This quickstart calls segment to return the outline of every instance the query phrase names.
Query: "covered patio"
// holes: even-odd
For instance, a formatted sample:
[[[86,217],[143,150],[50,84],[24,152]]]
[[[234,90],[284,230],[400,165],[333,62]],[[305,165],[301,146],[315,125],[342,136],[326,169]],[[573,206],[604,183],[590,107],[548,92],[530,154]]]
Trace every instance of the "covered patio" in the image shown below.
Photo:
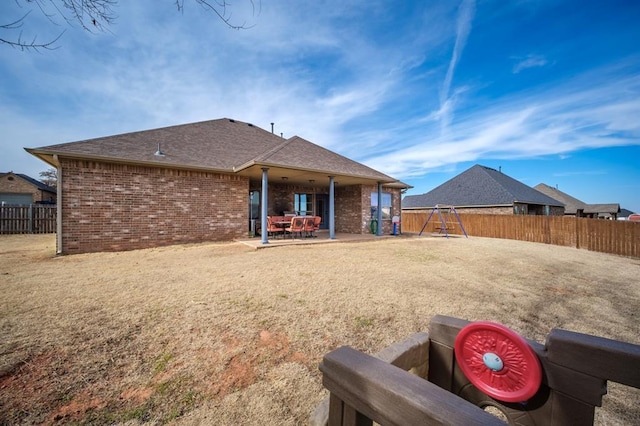
[[[235,241],[256,249],[260,249],[278,247],[297,245],[329,244],[334,243],[359,242],[385,239],[402,238],[406,238],[410,236],[409,234],[405,235],[400,234],[396,235],[385,234],[379,235],[370,233],[366,234],[340,233],[336,233],[334,238],[330,238],[329,230],[321,230],[316,232],[317,238],[302,238],[298,237],[292,238],[285,238],[269,239],[269,244],[263,244],[262,240],[260,236],[241,238],[236,239]]]
[[[392,231],[392,217],[400,215],[401,194],[409,185],[298,137],[283,141],[280,146],[262,156],[233,169],[237,175],[249,177],[249,235],[259,235],[263,245],[278,241],[271,238],[268,232],[262,232],[263,225],[268,223],[268,218],[284,216],[316,216],[322,219],[320,228],[328,232],[327,239],[336,239],[339,234],[369,234],[371,221],[375,222],[375,234],[379,236]]]

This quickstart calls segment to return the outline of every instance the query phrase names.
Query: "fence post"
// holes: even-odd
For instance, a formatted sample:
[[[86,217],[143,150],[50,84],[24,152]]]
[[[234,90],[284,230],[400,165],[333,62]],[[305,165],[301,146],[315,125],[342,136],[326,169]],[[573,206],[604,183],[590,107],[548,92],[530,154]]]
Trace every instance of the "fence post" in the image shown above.
[[[33,208],[33,204],[29,204],[28,215],[29,213],[28,222],[28,233],[32,234],[33,232],[34,234],[34,228],[33,226],[34,222],[34,218],[33,216],[34,212]]]

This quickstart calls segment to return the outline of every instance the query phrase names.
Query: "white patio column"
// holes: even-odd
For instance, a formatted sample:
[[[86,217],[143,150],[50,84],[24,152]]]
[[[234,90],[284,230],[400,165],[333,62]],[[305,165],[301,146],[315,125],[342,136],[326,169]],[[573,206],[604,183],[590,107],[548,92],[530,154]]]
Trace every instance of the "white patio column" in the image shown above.
[[[335,199],[334,201],[335,196],[335,192],[334,188],[335,184],[333,176],[329,176],[329,239],[335,239]]]
[[[377,231],[376,235],[381,237],[382,233],[382,183],[378,181],[377,190],[377,206],[378,204],[377,213]]]
[[[262,168],[262,175],[261,214],[261,244],[268,244],[267,218],[268,206],[268,168]]]

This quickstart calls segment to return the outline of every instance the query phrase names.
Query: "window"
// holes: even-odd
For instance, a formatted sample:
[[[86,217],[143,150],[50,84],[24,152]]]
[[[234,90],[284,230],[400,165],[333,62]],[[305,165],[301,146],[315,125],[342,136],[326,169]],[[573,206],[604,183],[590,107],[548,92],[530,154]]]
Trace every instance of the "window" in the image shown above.
[[[260,191],[250,191],[250,201],[249,199],[250,209],[249,213],[250,215],[250,219],[256,219],[260,218]]]
[[[294,209],[298,215],[302,215],[303,216],[308,215],[312,215],[313,207],[313,194],[297,193],[294,196]]]
[[[391,212],[392,198],[390,193],[382,193],[382,220],[391,220]],[[378,193],[374,191],[371,195],[371,212],[372,218],[377,218],[378,197]]]

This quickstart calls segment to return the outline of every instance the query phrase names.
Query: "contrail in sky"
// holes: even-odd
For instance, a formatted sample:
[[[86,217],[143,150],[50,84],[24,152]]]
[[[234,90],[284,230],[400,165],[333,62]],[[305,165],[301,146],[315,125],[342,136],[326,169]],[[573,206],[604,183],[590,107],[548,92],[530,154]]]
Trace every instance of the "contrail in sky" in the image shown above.
[[[465,47],[471,29],[475,11],[475,0],[463,0],[458,10],[458,14],[456,30],[456,39],[453,52],[441,91],[440,96],[440,110],[439,115],[441,118],[441,127],[443,134],[452,120],[454,96],[450,96],[451,86],[455,69]]]

